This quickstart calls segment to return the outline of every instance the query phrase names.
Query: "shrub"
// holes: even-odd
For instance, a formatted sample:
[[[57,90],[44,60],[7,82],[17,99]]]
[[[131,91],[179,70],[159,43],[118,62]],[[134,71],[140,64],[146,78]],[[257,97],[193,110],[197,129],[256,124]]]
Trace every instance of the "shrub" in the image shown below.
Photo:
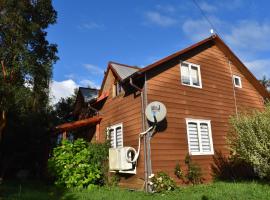
[[[198,164],[194,163],[193,162],[190,156],[187,153],[185,160],[185,164],[186,164],[188,169],[187,170],[186,179],[194,185],[195,184],[199,184],[203,182],[202,173],[201,167]]]
[[[153,183],[153,191],[158,193],[166,191],[170,191],[176,189],[176,184],[173,179],[164,172],[159,172],[151,178],[151,182]]]
[[[184,177],[184,173],[182,169],[181,168],[180,164],[178,162],[175,167],[175,174],[179,179],[183,179]]]
[[[240,113],[237,117],[233,117],[229,120],[232,126],[232,130],[228,138],[229,144],[232,152],[232,156],[238,159],[243,160],[251,165],[260,178],[265,178],[270,180],[270,118],[270,105],[268,104],[263,112],[255,111],[250,114],[244,113]]]
[[[103,165],[106,161],[108,156],[108,144],[91,144],[87,142],[82,139],[78,139],[73,142],[67,140],[63,140],[60,146],[54,148],[52,157],[48,161],[48,165],[49,171],[55,178],[55,184],[69,188],[74,187],[91,187],[91,185],[100,185],[104,184],[104,174]]]
[[[202,171],[199,165],[193,162],[188,153],[185,158],[185,163],[187,167],[187,171],[185,175],[181,168],[179,163],[176,165],[175,170],[175,175],[180,179],[184,181],[182,182],[188,183],[192,183],[193,185],[202,183],[203,181],[202,175]]]

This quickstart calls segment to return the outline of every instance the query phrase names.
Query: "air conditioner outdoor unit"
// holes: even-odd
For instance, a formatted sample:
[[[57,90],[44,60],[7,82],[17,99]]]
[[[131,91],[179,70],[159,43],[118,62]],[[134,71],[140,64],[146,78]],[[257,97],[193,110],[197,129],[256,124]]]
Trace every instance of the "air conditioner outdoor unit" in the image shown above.
[[[127,160],[133,157],[131,156],[134,156],[136,152],[134,148],[130,147],[120,147],[118,148],[110,148],[109,151],[109,167],[110,171],[117,171],[125,173],[125,170],[127,173],[130,169],[134,173],[135,164],[131,162],[130,162]]]

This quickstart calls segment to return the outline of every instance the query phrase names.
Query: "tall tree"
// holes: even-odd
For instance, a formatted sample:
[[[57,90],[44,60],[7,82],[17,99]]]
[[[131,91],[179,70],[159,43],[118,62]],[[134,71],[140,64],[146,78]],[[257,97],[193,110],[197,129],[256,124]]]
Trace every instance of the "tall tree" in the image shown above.
[[[6,170],[26,163],[31,167],[38,165],[42,165],[40,158],[44,155],[45,144],[48,139],[48,118],[49,85],[52,75],[52,67],[59,57],[56,56],[57,50],[57,46],[48,42],[46,38],[47,34],[46,30],[49,25],[56,23],[57,14],[52,5],[51,0],[0,0],[0,99],[0,178],[3,177]],[[26,166],[20,167],[25,168]]]
[[[0,58],[1,64],[0,83],[0,140],[7,122],[10,111],[16,108],[18,113],[31,110],[37,112],[44,110],[48,102],[48,92],[49,84],[52,74],[52,65],[57,59],[57,48],[55,44],[50,44],[46,39],[47,32],[44,30],[51,24],[55,24],[57,14],[52,5],[51,0],[0,0]]]

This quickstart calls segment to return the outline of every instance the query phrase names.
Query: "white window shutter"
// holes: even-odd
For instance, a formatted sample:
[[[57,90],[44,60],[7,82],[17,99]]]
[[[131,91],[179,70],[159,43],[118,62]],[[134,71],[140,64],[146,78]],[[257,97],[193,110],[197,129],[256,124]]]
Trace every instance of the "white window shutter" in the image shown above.
[[[188,130],[189,144],[189,148],[191,152],[200,152],[199,137],[197,123],[189,122],[188,125]]]
[[[115,129],[111,128],[109,130],[110,143],[111,147],[115,148],[113,147],[115,147],[115,141],[114,130]]]
[[[122,130],[122,126],[120,126],[115,129],[116,133],[116,147],[122,147],[123,145],[123,137]]]
[[[205,152],[211,152],[210,136],[209,135],[209,128],[207,123],[200,123],[201,141],[202,147],[202,151]]]

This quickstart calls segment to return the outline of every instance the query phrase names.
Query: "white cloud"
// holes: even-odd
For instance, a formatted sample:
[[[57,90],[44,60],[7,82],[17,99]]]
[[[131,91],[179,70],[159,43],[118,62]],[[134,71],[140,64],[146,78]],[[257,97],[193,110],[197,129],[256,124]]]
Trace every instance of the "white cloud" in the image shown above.
[[[82,86],[85,87],[89,87],[98,89],[101,87],[94,82],[90,80],[86,79],[83,80],[82,80],[78,83]]]
[[[248,61],[250,62],[245,62],[245,64],[258,79],[261,79],[265,74],[269,79],[270,75],[270,59],[257,59],[259,60]]]
[[[61,81],[57,81],[53,80],[50,85],[50,95],[51,103],[54,104],[58,102],[61,98],[65,98],[70,96],[74,93],[74,89],[79,87],[79,85],[75,83],[72,79],[68,79],[68,80]]]
[[[165,5],[164,5],[159,4],[155,6],[157,10],[164,11],[162,12],[172,13],[176,11],[176,7],[172,5],[167,4]]]
[[[58,81],[53,80],[50,85],[50,100],[52,105],[58,102],[61,98],[65,98],[70,96],[75,93],[74,92],[75,89],[81,87],[79,86],[86,87],[97,88],[97,89],[101,88],[96,83],[90,80],[85,79],[78,82],[77,84],[74,80],[70,79],[66,79],[68,80]]]
[[[201,40],[205,38],[210,36],[210,31],[211,27],[208,23],[208,22],[202,19],[195,20],[191,19],[184,21],[182,28],[184,32],[192,41],[196,41]]]
[[[249,49],[249,51],[261,51],[270,50],[270,36],[269,38],[270,32],[270,24],[268,23],[263,23],[265,22],[260,23],[256,21],[239,21],[241,22],[235,24],[231,29],[230,33],[226,34],[225,35],[225,39],[230,45],[234,46],[239,49]]]
[[[217,10],[217,7],[213,5],[213,2],[211,2],[211,4],[208,3],[204,1],[202,2],[200,2],[199,5],[202,10],[206,12],[213,12]]]
[[[145,15],[148,22],[149,23],[163,27],[168,27],[173,25],[177,23],[177,20],[171,17],[163,15],[158,12],[154,11],[149,11],[148,13],[147,11]]]
[[[83,65],[90,73],[95,74],[103,75],[104,74],[104,70],[101,68],[95,65],[91,64],[83,64]]]

